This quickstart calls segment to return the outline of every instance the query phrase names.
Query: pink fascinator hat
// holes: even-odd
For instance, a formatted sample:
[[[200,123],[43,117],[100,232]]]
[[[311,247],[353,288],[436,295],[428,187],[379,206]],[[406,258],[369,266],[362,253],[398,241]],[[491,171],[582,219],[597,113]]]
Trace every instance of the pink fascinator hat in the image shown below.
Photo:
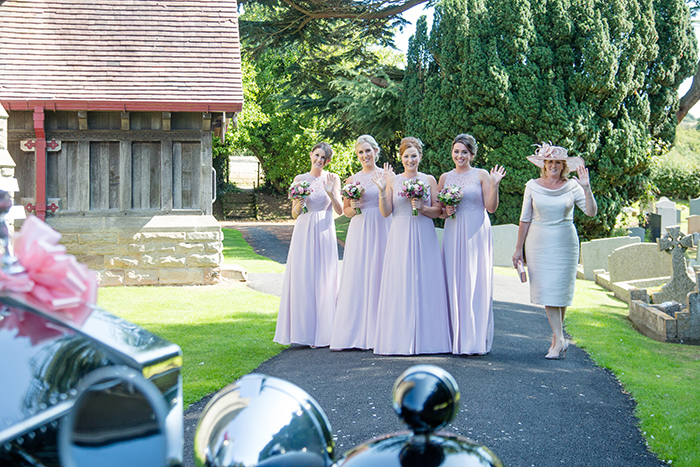
[[[527,156],[527,159],[538,167],[542,168],[546,160],[560,160],[566,162],[569,172],[575,172],[579,166],[585,166],[585,162],[581,157],[575,156],[569,156],[567,149],[547,143],[544,143],[536,145],[535,155]]]

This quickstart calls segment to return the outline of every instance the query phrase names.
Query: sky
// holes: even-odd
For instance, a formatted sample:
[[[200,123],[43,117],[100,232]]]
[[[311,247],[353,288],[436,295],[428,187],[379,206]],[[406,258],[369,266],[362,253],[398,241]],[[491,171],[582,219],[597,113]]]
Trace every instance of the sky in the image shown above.
[[[395,36],[395,41],[397,48],[405,53],[408,46],[408,39],[414,34],[416,22],[421,15],[426,15],[428,18],[428,30],[432,25],[432,9],[424,9],[425,5],[421,4],[412,8],[403,14],[404,18],[412,24],[406,26],[402,32]],[[679,88],[679,96],[683,96],[690,87],[692,81],[692,77],[686,80]],[[695,117],[700,119],[700,104],[697,104],[688,112]],[[700,25],[696,24],[695,28],[696,36],[700,45]]]

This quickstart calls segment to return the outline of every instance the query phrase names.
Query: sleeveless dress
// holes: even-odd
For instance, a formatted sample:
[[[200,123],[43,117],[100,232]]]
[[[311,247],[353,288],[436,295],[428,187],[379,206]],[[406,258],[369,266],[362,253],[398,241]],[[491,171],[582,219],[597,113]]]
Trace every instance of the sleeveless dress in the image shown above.
[[[572,305],[579,254],[579,241],[573,221],[574,204],[585,211],[586,203],[584,190],[576,181],[570,180],[562,187],[554,190],[543,187],[534,180],[530,180],[526,185],[520,221],[531,222],[525,242],[525,254],[529,277],[531,302],[540,305],[558,307],[566,307]]]
[[[352,217],[349,225],[345,244],[341,278],[330,345],[331,349],[345,349],[350,348],[371,349],[374,345],[377,322],[377,307],[381,282],[384,254],[392,217],[383,217],[379,210],[379,189],[371,179],[371,173],[359,172],[353,176],[353,182],[359,182],[365,190],[361,199],[361,214]]]
[[[307,172],[298,178],[309,182],[312,191],[305,201],[309,212],[300,214],[296,220],[290,244],[286,267],[274,341],[286,345],[293,343],[318,347],[329,345],[334,314],[338,277],[338,252],[336,234],[332,211],[332,204],[323,187],[324,170],[321,177],[315,177]]]
[[[398,196],[402,185],[407,178],[402,175],[396,175],[393,189],[393,208],[392,221],[384,260],[383,273],[378,309],[378,324],[374,353],[385,355],[407,355],[451,352],[450,326],[444,277],[440,248],[432,219],[420,214],[413,216],[410,199]],[[427,184],[427,177],[420,172],[418,178]],[[430,205],[429,199],[423,202]]]
[[[478,169],[473,168],[460,175],[454,170],[447,173],[445,179],[445,187],[455,185],[460,188],[463,196],[462,201],[458,204],[454,220],[448,217],[445,221],[443,241],[443,256],[445,267],[448,300],[451,320],[453,346],[451,351],[455,354],[487,354],[491,349],[494,332],[493,305],[493,253],[491,223],[484,205],[481,183],[478,174]]]

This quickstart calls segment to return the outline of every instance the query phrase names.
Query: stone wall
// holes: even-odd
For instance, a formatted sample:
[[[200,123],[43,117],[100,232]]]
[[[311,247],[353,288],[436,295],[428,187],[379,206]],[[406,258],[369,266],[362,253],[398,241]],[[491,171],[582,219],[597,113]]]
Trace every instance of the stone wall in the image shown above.
[[[213,216],[201,215],[168,215],[144,217],[131,216],[55,217],[47,215],[47,223],[62,234],[61,244],[65,245],[68,253],[75,255],[78,260],[97,272],[100,286],[127,285],[198,285],[219,283],[221,275],[223,236],[220,225]]]
[[[0,178],[3,178],[2,182],[6,182],[10,179],[14,180],[15,169],[16,165],[8,150],[8,115],[2,105],[0,105]],[[13,225],[12,216],[7,216],[6,219],[8,225],[10,237],[14,230]],[[10,192],[10,195],[14,200],[15,192]]]

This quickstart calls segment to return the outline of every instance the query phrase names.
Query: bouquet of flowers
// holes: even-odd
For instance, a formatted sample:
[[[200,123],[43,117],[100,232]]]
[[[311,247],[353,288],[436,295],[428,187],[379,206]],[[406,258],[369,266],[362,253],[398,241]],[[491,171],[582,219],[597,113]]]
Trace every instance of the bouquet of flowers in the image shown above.
[[[294,199],[303,200],[311,194],[312,190],[308,181],[298,181],[291,184],[289,191],[289,199]],[[307,206],[303,205],[302,210],[303,214],[304,213],[308,212]]]
[[[352,200],[356,200],[360,199],[365,191],[364,187],[361,186],[360,182],[356,182],[354,183],[349,183],[342,187],[341,191],[341,195],[346,198]],[[356,214],[360,214],[362,213],[360,208],[356,208]]]
[[[428,195],[430,191],[430,187],[420,180],[409,180],[404,181],[401,191],[399,192],[399,196],[411,199],[425,199]],[[414,207],[412,214],[417,217],[418,211]]]
[[[456,185],[452,185],[444,188],[439,193],[437,197],[440,202],[446,206],[454,206],[458,205],[461,201],[463,196],[460,188]],[[449,218],[455,218],[455,212]]]

